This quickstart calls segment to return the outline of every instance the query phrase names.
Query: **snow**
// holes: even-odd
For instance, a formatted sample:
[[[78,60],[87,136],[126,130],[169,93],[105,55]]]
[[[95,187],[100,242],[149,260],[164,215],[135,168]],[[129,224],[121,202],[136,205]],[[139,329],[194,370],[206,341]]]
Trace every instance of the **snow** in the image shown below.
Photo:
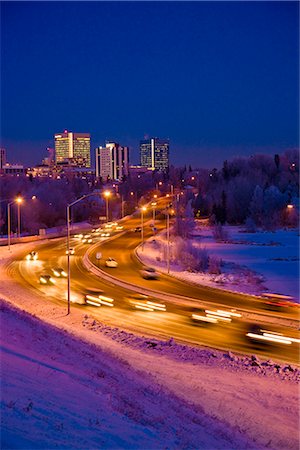
[[[253,295],[260,295],[265,292],[275,293],[292,297],[293,301],[299,302],[299,235],[298,230],[279,230],[275,232],[265,232],[247,233],[240,227],[225,227],[228,234],[228,242],[215,242],[212,235],[212,227],[204,226],[195,231],[193,239],[195,245],[206,249],[209,256],[217,257],[223,261],[222,273],[218,275],[203,273],[193,273],[184,271],[180,265],[171,263],[170,268],[170,275],[195,283]],[[160,244],[161,241],[166,242],[163,234],[147,241],[143,250],[139,249],[137,253],[139,257],[145,265],[154,267],[161,271],[166,273],[166,264]]]
[[[26,291],[16,284],[6,268],[7,248],[0,249],[1,300],[1,391],[2,449],[95,449],[99,448],[124,449],[171,449],[180,448],[217,450],[222,449],[299,449],[298,425],[299,421],[298,399],[299,368],[287,364],[259,359],[254,355],[250,356],[179,344],[172,338],[166,341],[128,332],[120,327],[113,327],[96,320],[80,308],[72,308],[70,316],[66,315],[66,305],[53,303],[46,297],[40,297],[37,293]],[[19,245],[12,246],[12,254],[17,255]]]

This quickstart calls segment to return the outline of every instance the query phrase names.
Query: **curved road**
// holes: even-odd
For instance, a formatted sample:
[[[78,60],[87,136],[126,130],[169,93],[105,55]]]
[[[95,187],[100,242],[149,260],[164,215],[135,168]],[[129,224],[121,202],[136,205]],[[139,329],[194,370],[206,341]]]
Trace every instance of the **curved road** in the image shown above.
[[[254,353],[280,360],[298,363],[299,359],[299,348],[298,344],[286,345],[254,344],[247,339],[245,335],[248,324],[244,321],[234,321],[229,324],[194,324],[191,320],[191,308],[166,302],[167,306],[167,312],[154,312],[133,310],[129,305],[128,297],[132,292],[104,281],[87,271],[82,263],[82,257],[88,248],[87,244],[81,244],[72,236],[71,246],[76,248],[75,256],[71,256],[71,298],[76,302],[80,302],[88,289],[102,289],[105,295],[114,298],[114,308],[103,307],[99,308],[88,305],[79,305],[73,302],[71,307],[84,308],[97,319],[110,325],[160,338],[173,337],[177,340],[182,342],[233,350],[245,353]],[[131,218],[123,223],[125,231],[115,239],[105,241],[99,237],[99,245],[92,249],[91,259],[96,265],[100,263],[95,259],[96,252],[101,251],[103,257],[100,262],[101,269],[121,279],[136,285],[138,290],[144,287],[195,299],[238,308],[245,308],[255,311],[260,311],[261,303],[249,296],[243,296],[209,288],[189,285],[170,277],[162,275],[159,280],[144,280],[139,273],[140,263],[132,254],[134,248],[140,243],[142,233],[133,231],[135,227],[140,225],[140,220],[136,218]],[[24,288],[38,290],[56,302],[66,302],[67,283],[65,279],[57,279],[56,286],[41,286],[38,281],[38,277],[43,273],[50,273],[52,267],[66,267],[65,240],[60,238],[45,243],[38,247],[39,260],[29,262],[24,259],[10,263],[9,270],[13,273],[13,277],[22,284]],[[299,337],[296,330],[286,329],[277,325],[268,325],[268,329],[294,337]],[[118,268],[113,269],[105,268],[103,262],[108,255],[114,257],[119,263]],[[298,313],[291,309],[284,316],[293,319],[298,319]],[[151,236],[152,232],[149,226],[145,226],[145,238]]]

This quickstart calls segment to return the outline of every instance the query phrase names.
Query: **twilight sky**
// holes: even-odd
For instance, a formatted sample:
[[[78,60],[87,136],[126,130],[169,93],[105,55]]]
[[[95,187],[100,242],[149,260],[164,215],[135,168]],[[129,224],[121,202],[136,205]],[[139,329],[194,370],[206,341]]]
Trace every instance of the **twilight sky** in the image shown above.
[[[2,2],[1,7],[1,145],[7,149],[9,162],[21,162],[27,165],[39,163],[46,154],[46,147],[53,146],[53,134],[67,129],[76,132],[91,132],[93,149],[107,140],[114,140],[131,147],[131,163],[138,163],[138,144],[145,135],[170,138],[170,162],[176,165],[191,164],[198,167],[220,167],[223,161],[237,155],[247,156],[254,153],[276,153],[299,145],[299,92],[298,88],[299,62],[299,2],[35,2]]]

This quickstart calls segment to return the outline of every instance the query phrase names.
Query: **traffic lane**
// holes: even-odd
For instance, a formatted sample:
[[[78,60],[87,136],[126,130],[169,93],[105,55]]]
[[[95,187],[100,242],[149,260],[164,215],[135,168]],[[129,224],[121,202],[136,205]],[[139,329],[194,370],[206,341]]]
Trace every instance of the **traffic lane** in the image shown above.
[[[264,303],[260,300],[251,296],[228,292],[207,287],[195,286],[162,274],[159,280],[146,280],[142,278],[139,272],[143,266],[139,262],[132,254],[133,249],[141,242],[133,233],[128,233],[114,240],[103,243],[99,249],[95,249],[91,254],[91,261],[96,264],[95,253],[101,249],[102,256],[102,260],[97,262],[97,266],[109,274],[140,287],[158,290],[168,293],[193,298],[218,304],[222,304],[237,308],[243,308],[265,313],[271,316],[283,317],[295,319],[299,319],[298,309],[294,308],[287,308],[283,311],[271,311],[264,307]],[[118,267],[113,269],[105,267],[105,261],[108,257],[112,257],[118,261]]]
[[[212,324],[196,324],[191,321],[188,310],[183,311],[179,308],[167,303],[168,312],[145,312],[135,311],[130,308],[126,299],[130,293],[115,286],[105,284],[91,274],[87,274],[79,258],[70,258],[73,272],[71,296],[74,292],[83,297],[87,287],[102,288],[105,294],[115,299],[115,308],[80,306],[72,304],[71,308],[78,307],[90,313],[97,319],[106,323],[133,331],[140,330],[140,333],[149,333],[157,338],[173,337],[183,342],[200,345],[214,346],[244,352],[255,352],[263,356],[277,358],[294,362],[298,362],[298,352],[294,345],[287,350],[274,345],[262,345],[248,341],[245,337],[245,325],[216,326]],[[66,280],[59,280],[59,290],[43,288],[43,294],[52,299],[59,295],[60,301],[66,302],[63,292],[66,292],[67,284]],[[28,265],[32,270],[34,265]]]

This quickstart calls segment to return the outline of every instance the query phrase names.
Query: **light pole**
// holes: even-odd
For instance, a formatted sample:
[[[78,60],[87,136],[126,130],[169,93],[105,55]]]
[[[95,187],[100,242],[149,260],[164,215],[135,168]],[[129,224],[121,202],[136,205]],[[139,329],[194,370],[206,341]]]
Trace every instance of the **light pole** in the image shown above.
[[[175,210],[171,209],[170,211],[170,205],[168,205],[167,208],[167,246],[167,272],[169,275],[170,269],[170,213],[173,214]]]
[[[104,194],[106,201],[106,218],[108,220],[106,220],[108,224],[109,219],[108,214],[109,210],[108,212],[108,200],[111,194],[111,192],[107,190],[107,191],[104,192]]]
[[[16,199],[11,202],[8,203],[7,208],[8,227],[8,249],[10,252],[11,234],[11,221],[10,206],[15,203],[19,204],[18,205],[18,235],[20,238],[20,211],[19,206],[22,202],[23,201],[22,197],[17,197]]]
[[[70,289],[71,281],[70,260],[70,207],[90,196],[95,196],[96,194],[95,193],[91,193],[83,196],[71,203],[67,205],[66,209],[67,223],[67,290],[68,314],[70,314]]]
[[[153,208],[153,228],[155,225],[155,209],[157,204],[156,202],[152,202],[151,205]]]
[[[124,211],[124,205],[125,207],[124,202],[125,204],[123,196],[123,194],[121,197],[121,218],[123,218],[125,214]]]
[[[147,209],[144,205],[141,209],[141,238],[142,250],[143,252],[144,242],[144,213]]]

